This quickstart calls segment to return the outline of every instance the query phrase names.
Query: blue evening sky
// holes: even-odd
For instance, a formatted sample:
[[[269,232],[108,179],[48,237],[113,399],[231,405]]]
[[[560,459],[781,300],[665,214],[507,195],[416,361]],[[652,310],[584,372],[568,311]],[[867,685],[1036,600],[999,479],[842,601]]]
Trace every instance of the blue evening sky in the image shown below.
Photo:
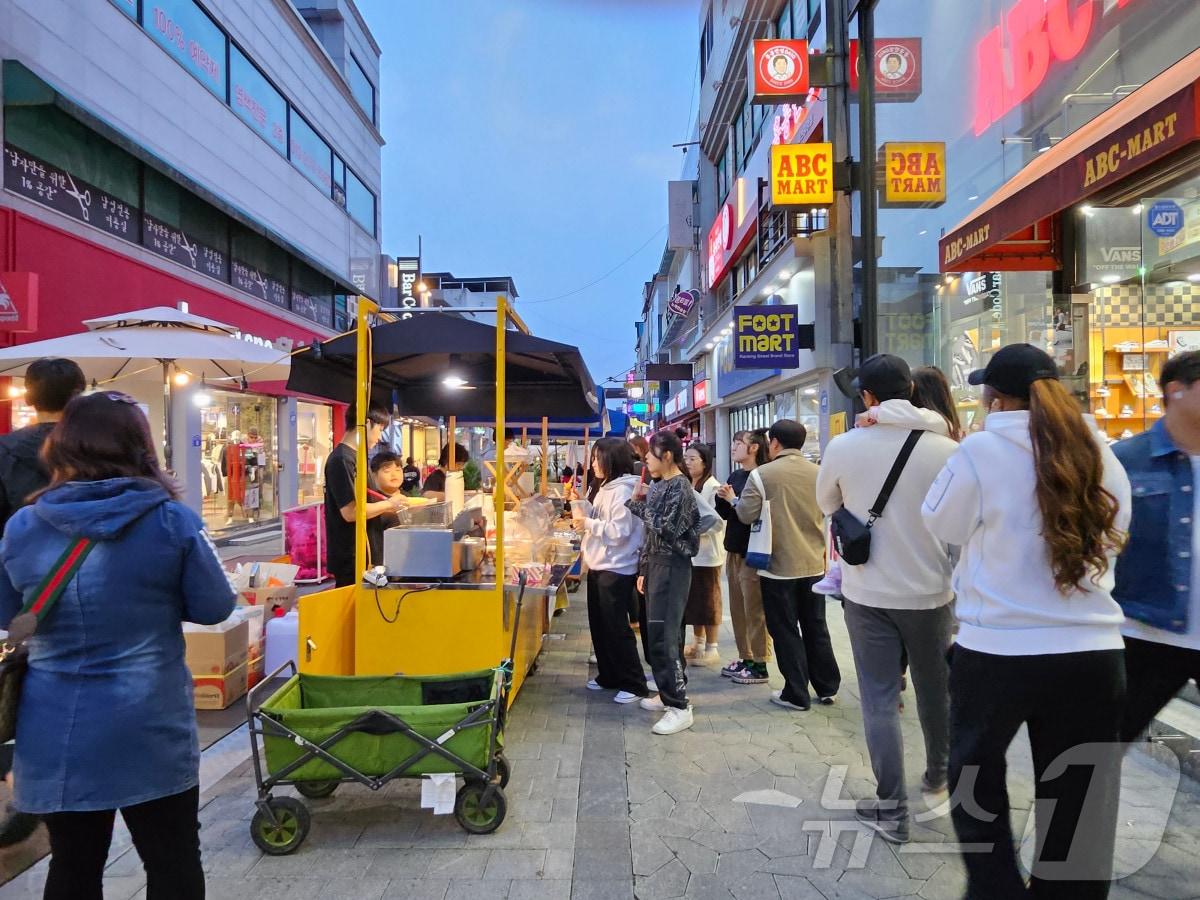
[[[383,251],[394,256],[416,255],[418,233],[423,236],[424,268],[463,276],[512,275],[519,293],[518,309],[535,334],[580,346],[597,383],[632,366],[642,285],[657,269],[666,240],[667,180],[679,177],[682,155],[672,144],[687,140],[698,64],[698,16],[696,0],[356,0],[382,50],[381,130],[387,142],[383,152]],[[581,290],[636,252],[632,259],[595,285]]]

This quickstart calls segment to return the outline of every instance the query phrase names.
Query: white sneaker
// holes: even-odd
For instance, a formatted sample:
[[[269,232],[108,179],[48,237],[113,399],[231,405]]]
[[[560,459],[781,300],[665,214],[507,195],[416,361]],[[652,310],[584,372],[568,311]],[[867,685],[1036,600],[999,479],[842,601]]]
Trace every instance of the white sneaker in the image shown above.
[[[613,698],[615,703],[624,705],[632,703],[641,699],[638,695],[625,691],[619,691]]]
[[[769,698],[772,703],[785,708],[795,711],[808,711],[809,707],[802,706],[787,700],[782,697],[782,691],[772,691]]]
[[[587,682],[586,686],[588,690],[598,691],[605,689],[599,685],[595,679],[592,679]]]
[[[644,710],[651,711],[664,711],[666,708],[658,694],[651,697],[641,698],[639,706]]]
[[[598,661],[595,653],[591,653],[588,658],[588,664],[597,664]]]
[[[658,693],[658,687],[653,675],[646,675],[646,683],[648,690],[652,693]]]
[[[653,734],[666,735],[676,734],[693,726],[693,712],[690,705],[687,709],[667,708],[664,714],[652,728]]]

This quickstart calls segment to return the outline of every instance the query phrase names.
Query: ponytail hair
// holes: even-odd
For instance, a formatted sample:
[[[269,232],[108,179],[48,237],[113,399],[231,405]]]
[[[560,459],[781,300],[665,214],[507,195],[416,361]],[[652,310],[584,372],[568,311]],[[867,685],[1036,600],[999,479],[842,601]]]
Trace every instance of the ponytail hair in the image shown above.
[[[1029,417],[1036,481],[1036,494],[1056,588],[1065,596],[1077,589],[1086,576],[1096,583],[1109,567],[1109,554],[1120,549],[1125,537],[1115,525],[1118,508],[1118,500],[1102,486],[1103,460],[1099,446],[1080,413],[1077,403],[1059,380],[1041,378],[1030,385]]]

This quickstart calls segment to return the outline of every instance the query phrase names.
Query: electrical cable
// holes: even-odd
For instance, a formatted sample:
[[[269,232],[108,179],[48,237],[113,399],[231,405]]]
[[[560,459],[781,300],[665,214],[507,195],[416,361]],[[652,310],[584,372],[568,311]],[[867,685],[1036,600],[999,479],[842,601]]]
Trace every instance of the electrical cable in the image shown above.
[[[422,587],[410,589],[401,594],[397,600],[393,617],[389,619],[383,610],[378,586],[374,590],[375,600],[378,612],[385,623],[390,624],[395,624],[398,620],[401,605],[404,599],[411,594],[426,592],[433,590],[435,585],[427,585]]]
[[[521,300],[522,306],[534,305],[552,302],[568,298],[584,291],[605,280],[620,269],[635,257],[656,238],[666,230],[667,226],[663,225],[658,229],[632,253],[603,275],[589,283],[563,294],[539,300]]]

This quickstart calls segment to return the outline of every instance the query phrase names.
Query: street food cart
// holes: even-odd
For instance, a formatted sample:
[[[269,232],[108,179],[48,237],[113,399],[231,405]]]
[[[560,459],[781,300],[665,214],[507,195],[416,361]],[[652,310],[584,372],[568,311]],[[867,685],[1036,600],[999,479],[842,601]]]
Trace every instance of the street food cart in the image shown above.
[[[579,553],[559,522],[538,540],[506,540],[506,532],[523,526],[521,518],[502,490],[495,490],[488,501],[488,551],[494,565],[437,578],[409,578],[389,573],[352,586],[312,594],[299,600],[299,664],[301,673],[363,675],[393,674],[422,675],[472,671],[497,667],[515,645],[512,698],[535,665],[554,601]],[[414,310],[411,318],[383,322],[376,305],[360,299],[357,330],[295,354],[288,389],[341,401],[357,400],[358,433],[365,434],[365,416],[371,403],[398,407],[404,414],[447,417],[452,436],[458,421],[481,421],[490,413],[498,435],[504,433],[508,414],[521,419],[595,418],[599,413],[596,389],[576,348],[532,336],[501,296],[493,309],[466,312],[495,312],[495,327],[461,316],[462,311]],[[359,441],[356,492],[360,509],[367,497],[367,447]],[[357,571],[367,573],[367,523],[361,516],[356,523]],[[520,618],[516,613],[518,575],[527,576],[526,603]]]

